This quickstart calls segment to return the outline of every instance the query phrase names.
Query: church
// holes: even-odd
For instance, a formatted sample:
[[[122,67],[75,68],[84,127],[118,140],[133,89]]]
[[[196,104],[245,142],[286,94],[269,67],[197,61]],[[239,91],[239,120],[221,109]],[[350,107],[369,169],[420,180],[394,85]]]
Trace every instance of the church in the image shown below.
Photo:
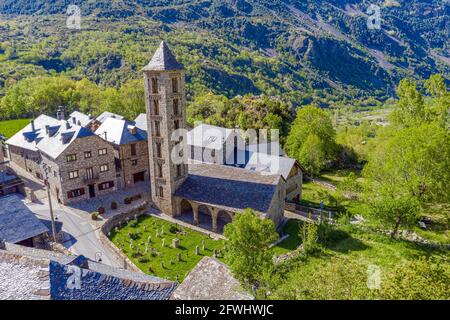
[[[185,70],[163,40],[148,65],[143,68],[145,89],[146,113],[146,128],[148,135],[148,149],[152,200],[163,213],[176,217],[183,215],[191,215],[195,224],[199,223],[200,216],[210,220],[212,230],[220,232],[225,224],[231,221],[235,215],[247,208],[253,209],[263,217],[272,219],[277,227],[282,220],[286,201],[300,201],[303,169],[296,161],[281,155],[266,155],[262,157],[270,164],[265,166],[257,166],[258,161],[246,165],[231,165],[222,161],[198,159],[190,152],[194,145],[203,149],[216,145],[211,151],[212,157],[216,156],[216,148],[219,152],[226,141],[228,134],[205,137],[201,135],[199,139],[191,138],[187,135],[186,114]],[[271,170],[270,160],[278,163],[276,170]],[[231,130],[217,127],[216,132],[226,132]],[[221,157],[229,157],[220,153]],[[184,161],[176,161],[181,157]]]

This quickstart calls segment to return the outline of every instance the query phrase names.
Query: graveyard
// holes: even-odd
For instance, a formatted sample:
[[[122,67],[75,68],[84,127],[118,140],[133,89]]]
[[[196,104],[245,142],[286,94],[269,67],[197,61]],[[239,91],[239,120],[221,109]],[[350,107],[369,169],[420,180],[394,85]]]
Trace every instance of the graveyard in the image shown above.
[[[160,219],[148,216],[141,216],[113,229],[109,236],[110,240],[138,267],[147,274],[171,280],[181,282],[187,275],[204,256],[214,256],[220,260],[224,256],[222,251],[224,244],[224,240],[215,240],[206,235]]]

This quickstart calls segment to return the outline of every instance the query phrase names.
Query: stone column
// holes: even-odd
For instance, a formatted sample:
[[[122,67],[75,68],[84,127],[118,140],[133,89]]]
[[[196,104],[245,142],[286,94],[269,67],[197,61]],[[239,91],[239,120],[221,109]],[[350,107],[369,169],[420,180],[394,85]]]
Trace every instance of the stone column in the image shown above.
[[[212,226],[213,232],[217,232],[218,230],[217,221],[218,223],[218,213],[216,209],[214,208],[211,209],[212,221]]]
[[[194,224],[197,225],[199,224],[198,209],[199,206],[197,204],[191,203],[191,204],[193,211]]]

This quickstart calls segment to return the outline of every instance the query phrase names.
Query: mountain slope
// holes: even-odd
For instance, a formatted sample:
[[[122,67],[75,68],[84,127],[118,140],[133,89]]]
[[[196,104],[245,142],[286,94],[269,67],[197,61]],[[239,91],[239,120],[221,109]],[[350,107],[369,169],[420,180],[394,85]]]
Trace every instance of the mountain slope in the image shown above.
[[[374,96],[382,99],[393,95],[393,85],[406,75],[424,79],[433,73],[440,72],[448,79],[450,74],[448,36],[450,29],[448,3],[438,0],[392,0],[380,1],[382,24],[381,30],[368,30],[366,9],[374,2],[355,0],[210,0],[200,1],[178,0],[90,1],[56,0],[46,1],[6,0],[0,3],[0,14],[7,14],[0,39],[8,49],[15,45],[13,58],[29,69],[31,64],[39,67],[32,72],[65,71],[71,75],[84,76],[106,85],[118,85],[129,78],[139,76],[136,72],[150,55],[160,38],[167,38],[188,68],[191,95],[200,90],[210,90],[230,96],[249,93],[258,94],[279,95],[297,105],[311,101]],[[64,29],[64,14],[69,3],[81,6],[83,29],[78,31]],[[0,66],[0,85],[8,80]],[[14,22],[29,27],[21,30],[14,28]],[[40,38],[49,46],[44,49],[39,43]],[[30,59],[30,51],[39,57]]]

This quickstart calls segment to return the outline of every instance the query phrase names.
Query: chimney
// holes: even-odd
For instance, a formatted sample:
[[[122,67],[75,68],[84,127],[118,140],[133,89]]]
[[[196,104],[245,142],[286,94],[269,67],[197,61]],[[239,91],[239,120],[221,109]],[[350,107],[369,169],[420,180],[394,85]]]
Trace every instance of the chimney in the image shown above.
[[[34,120],[31,120],[31,128],[34,133],[35,130],[35,125]]]
[[[107,131],[105,131],[104,134],[104,139],[107,140]]]
[[[129,132],[133,135],[136,135],[137,133],[137,131],[136,126],[133,126],[129,128]]]
[[[81,121],[79,119],[77,122],[78,127],[79,126],[81,126]]]
[[[76,124],[76,117],[72,117],[72,120],[73,124]]]
[[[61,121],[64,120],[64,113],[63,108],[64,107],[60,106],[57,111],[57,120]]]
[[[89,119],[92,120],[93,118],[92,114],[88,114]]]
[[[66,129],[70,129],[71,127],[69,121],[66,121]]]
[[[45,128],[46,134],[49,135],[49,130],[50,126],[48,125],[46,125]]]

